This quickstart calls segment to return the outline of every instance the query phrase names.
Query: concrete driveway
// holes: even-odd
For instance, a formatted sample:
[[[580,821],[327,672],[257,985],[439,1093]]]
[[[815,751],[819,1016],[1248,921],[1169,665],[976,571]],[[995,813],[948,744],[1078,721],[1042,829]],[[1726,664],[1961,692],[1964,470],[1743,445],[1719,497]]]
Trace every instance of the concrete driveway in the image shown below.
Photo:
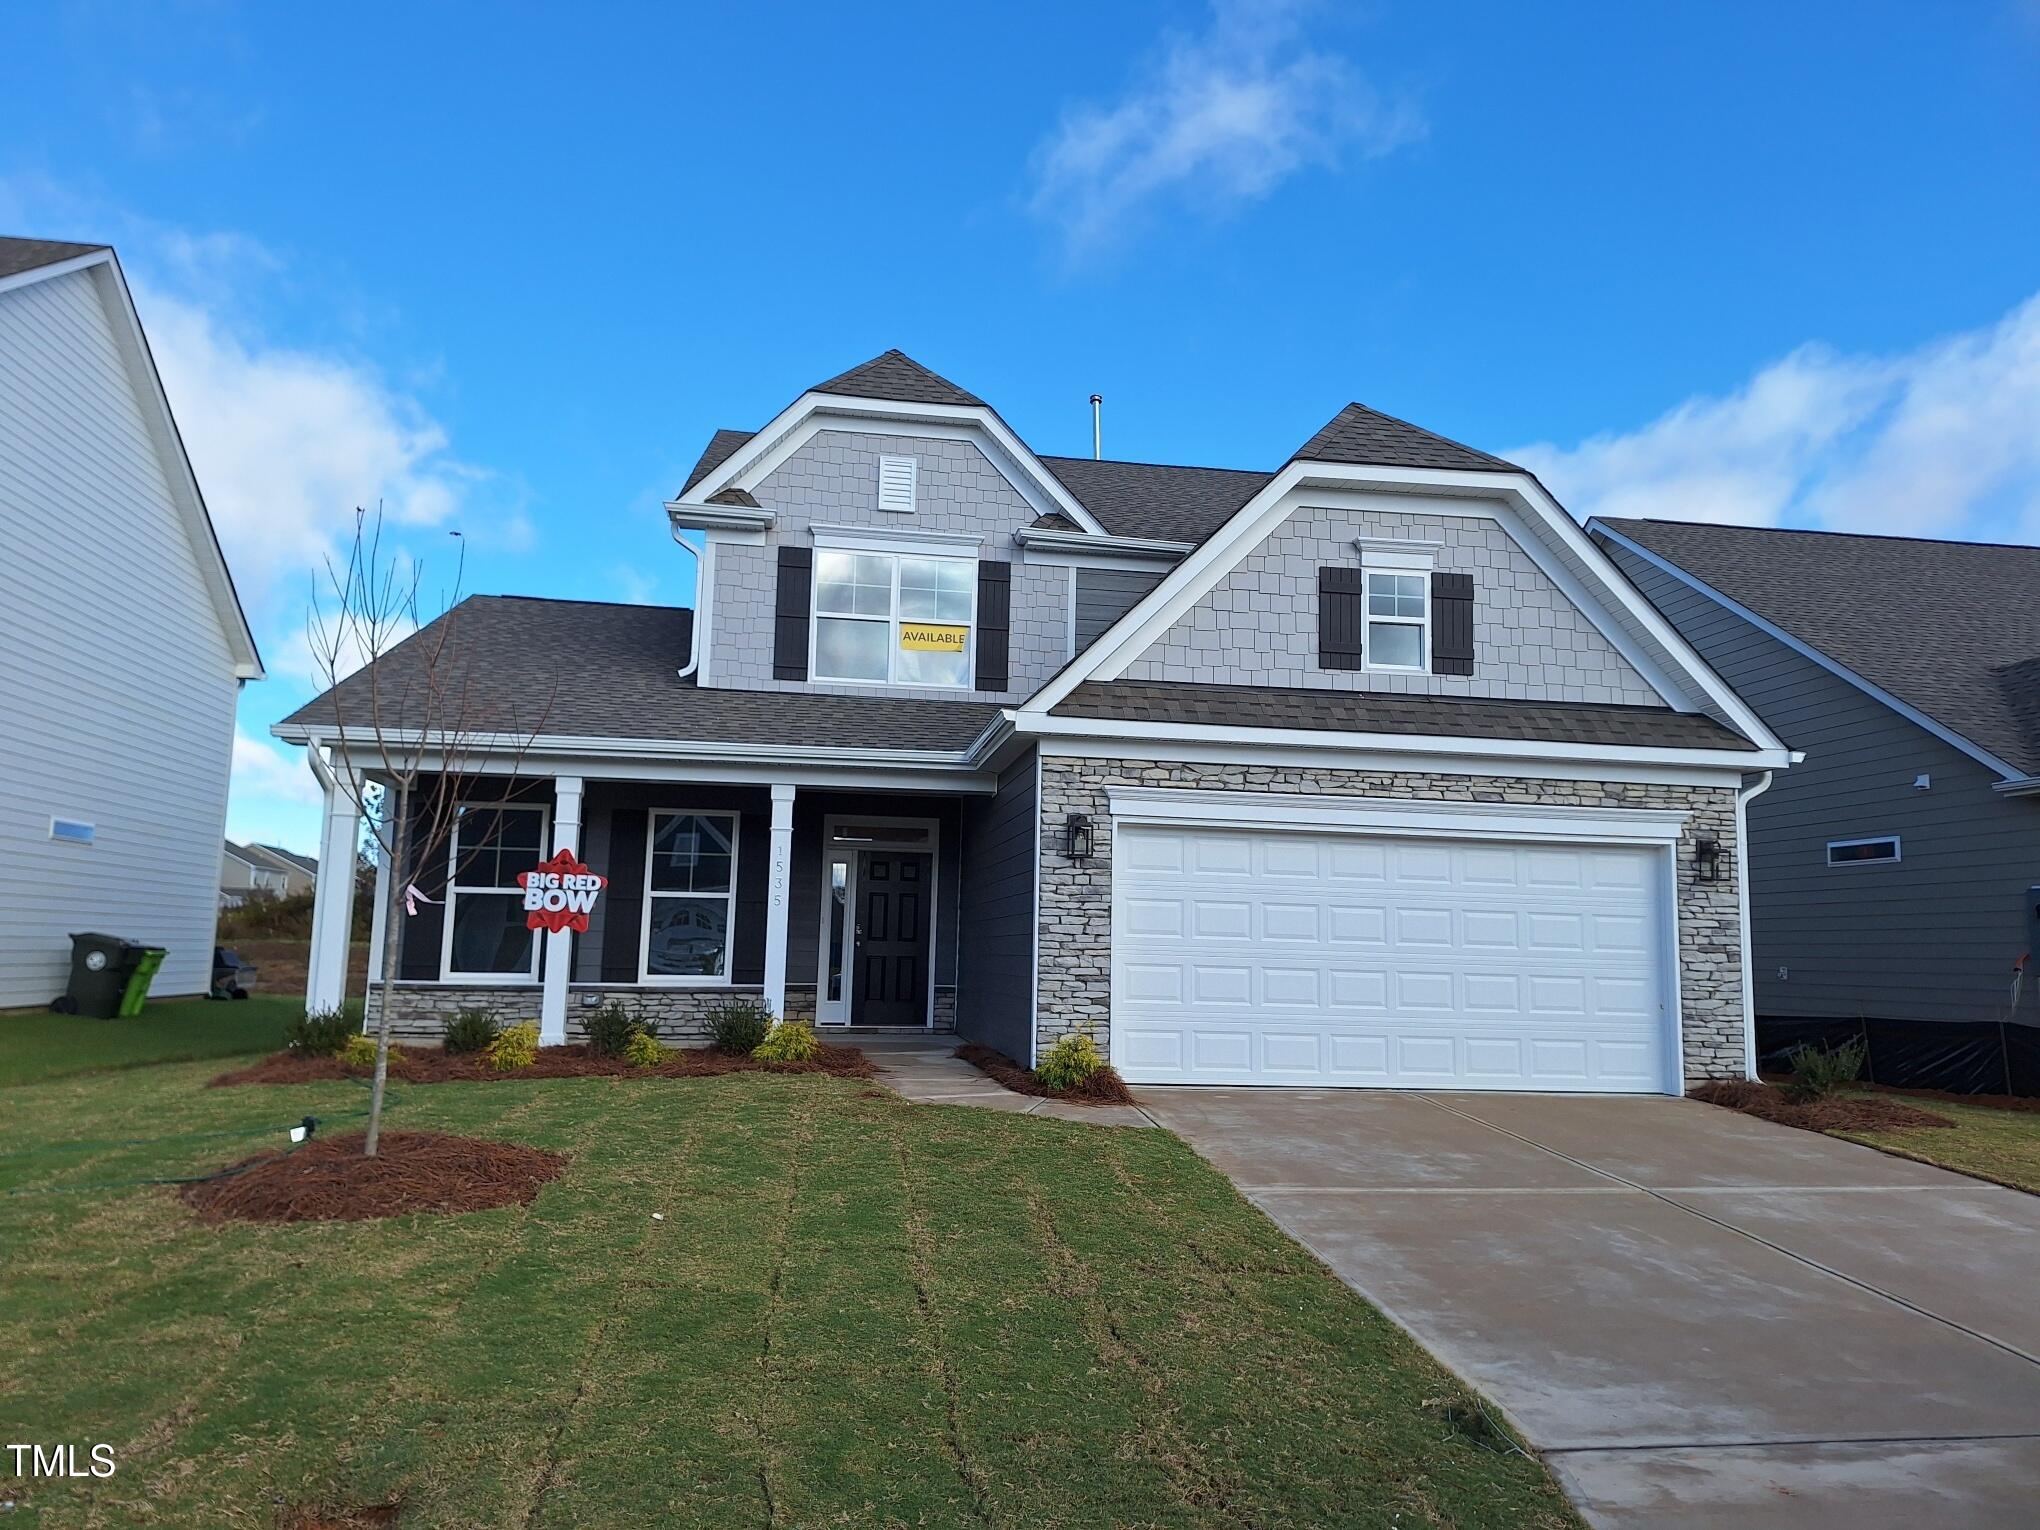
[[[1547,1459],[1592,1523],[1606,1527],[1835,1526],[1866,1530],[2040,1525],[2040,1198],[1681,1099],[1144,1087],[1141,1105],[1230,1176],[1272,1218],[1504,1410]]]

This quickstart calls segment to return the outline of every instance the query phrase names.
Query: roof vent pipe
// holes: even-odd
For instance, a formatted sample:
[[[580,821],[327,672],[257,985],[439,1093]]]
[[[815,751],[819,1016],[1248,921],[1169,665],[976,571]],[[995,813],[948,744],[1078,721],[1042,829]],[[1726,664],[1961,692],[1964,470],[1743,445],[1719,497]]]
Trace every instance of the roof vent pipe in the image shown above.
[[[1094,460],[1102,459],[1102,395],[1094,392],[1090,397],[1093,418]]]

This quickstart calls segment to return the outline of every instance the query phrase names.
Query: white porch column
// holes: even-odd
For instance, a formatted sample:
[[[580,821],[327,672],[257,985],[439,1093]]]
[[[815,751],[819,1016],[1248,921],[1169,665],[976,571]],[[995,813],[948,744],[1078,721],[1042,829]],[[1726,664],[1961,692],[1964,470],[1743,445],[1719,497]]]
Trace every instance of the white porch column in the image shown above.
[[[326,780],[319,872],[315,888],[306,998],[307,1010],[317,1012],[338,1009],[344,1001],[360,826],[359,807],[343,782],[337,778]],[[335,775],[346,767],[328,766]]]
[[[375,836],[375,876],[368,958],[368,980],[371,986],[382,979],[384,944],[388,937],[387,924],[389,881],[392,874],[391,857],[382,840],[389,835],[406,832],[403,819],[401,797],[394,786],[385,785],[381,808],[384,829]]]
[[[540,1040],[542,1045],[560,1045],[565,1043],[568,988],[571,972],[573,933],[565,930],[546,933],[540,1025]],[[565,850],[578,855],[584,779],[577,776],[559,776],[555,778],[552,852]]]
[[[765,955],[764,1002],[777,1019],[785,1019],[792,826],[792,814],[796,788],[791,784],[773,784],[771,790],[769,874]]]

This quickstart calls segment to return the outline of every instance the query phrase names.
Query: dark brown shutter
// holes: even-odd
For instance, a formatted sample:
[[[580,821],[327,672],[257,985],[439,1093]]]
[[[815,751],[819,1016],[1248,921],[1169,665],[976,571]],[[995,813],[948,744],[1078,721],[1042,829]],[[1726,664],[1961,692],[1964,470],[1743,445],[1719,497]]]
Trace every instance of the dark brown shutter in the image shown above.
[[[1010,563],[981,560],[977,566],[976,688],[982,691],[1002,692],[1009,688],[1010,600]]]
[[[1319,665],[1326,670],[1357,670],[1363,667],[1364,575],[1360,568],[1324,565],[1319,569],[1318,590]]]
[[[601,895],[606,906],[603,917],[600,980],[606,983],[637,983],[640,979],[647,828],[647,810],[619,808],[613,812],[610,826],[608,864],[609,885]]]
[[[808,679],[809,623],[812,588],[812,549],[782,545],[778,550],[773,669],[775,679],[800,681]]]
[[[1474,672],[1473,579],[1471,574],[1438,572],[1431,575],[1432,647],[1432,670],[1439,675],[1471,676]]]

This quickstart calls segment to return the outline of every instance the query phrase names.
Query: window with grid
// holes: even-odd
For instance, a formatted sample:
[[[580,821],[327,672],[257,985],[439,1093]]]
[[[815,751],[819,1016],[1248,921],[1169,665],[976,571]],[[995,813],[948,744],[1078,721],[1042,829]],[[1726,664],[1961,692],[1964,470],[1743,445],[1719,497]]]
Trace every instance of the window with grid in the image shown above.
[[[970,559],[823,549],[816,552],[812,675],[817,679],[955,688],[970,687],[977,565]]]
[[[653,812],[649,821],[643,976],[646,981],[728,981],[736,881],[737,819],[733,814]]]
[[[1366,575],[1366,632],[1364,646],[1367,668],[1420,671],[1428,668],[1429,638],[1428,577],[1422,573],[1378,572],[1369,570]]]
[[[451,838],[443,968],[446,977],[537,977],[539,949],[535,934],[527,928],[517,874],[533,869],[543,857],[547,812],[542,806],[471,802],[458,807]]]

